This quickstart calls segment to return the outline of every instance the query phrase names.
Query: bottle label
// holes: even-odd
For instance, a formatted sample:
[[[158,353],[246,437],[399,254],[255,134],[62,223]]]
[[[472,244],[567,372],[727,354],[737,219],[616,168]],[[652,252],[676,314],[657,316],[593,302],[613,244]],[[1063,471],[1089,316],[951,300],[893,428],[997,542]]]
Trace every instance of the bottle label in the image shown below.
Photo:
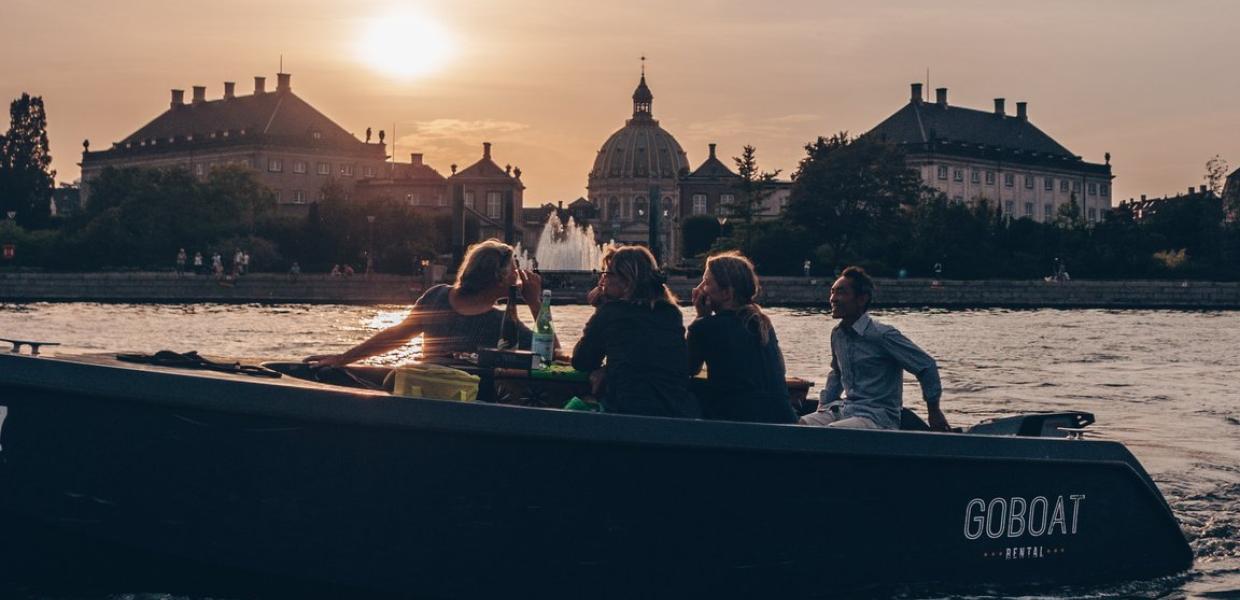
[[[551,365],[553,358],[554,336],[551,334],[539,333],[535,332],[533,336],[531,350],[534,354],[539,356],[542,360],[544,368]]]

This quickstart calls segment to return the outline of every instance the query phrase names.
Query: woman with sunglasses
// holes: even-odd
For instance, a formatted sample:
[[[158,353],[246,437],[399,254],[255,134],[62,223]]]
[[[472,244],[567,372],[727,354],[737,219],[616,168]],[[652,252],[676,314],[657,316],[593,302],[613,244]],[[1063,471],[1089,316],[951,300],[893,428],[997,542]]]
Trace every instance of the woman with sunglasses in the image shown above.
[[[640,415],[695,418],[701,415],[698,403],[688,391],[688,360],[682,314],[652,254],[640,245],[608,248],[602,259],[602,276],[598,285],[589,294],[588,299],[596,308],[573,352],[572,365],[576,370],[592,372],[591,381],[602,387],[601,401],[605,412]]]
[[[304,360],[317,366],[336,367],[398,349],[418,335],[423,335],[422,362],[448,362],[454,352],[475,352],[480,347],[494,347],[500,338],[505,319],[516,326],[520,347],[528,348],[532,337],[531,330],[518,320],[516,306],[509,304],[507,314],[494,307],[498,300],[507,296],[510,286],[518,286],[535,320],[541,305],[541,279],[538,274],[517,268],[512,247],[497,240],[490,239],[471,246],[465,254],[454,285],[440,284],[427,289],[415,303],[407,317],[398,324],[383,330],[342,354],[310,356]]]

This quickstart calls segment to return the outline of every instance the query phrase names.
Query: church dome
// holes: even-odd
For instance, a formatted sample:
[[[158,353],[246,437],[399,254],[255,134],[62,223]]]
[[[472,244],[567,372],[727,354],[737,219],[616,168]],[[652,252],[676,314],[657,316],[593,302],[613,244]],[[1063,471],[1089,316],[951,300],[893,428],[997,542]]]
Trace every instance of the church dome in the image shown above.
[[[659,126],[658,120],[653,119],[651,109],[653,97],[643,75],[633,95],[634,112],[632,118],[626,121],[625,126],[612,134],[600,148],[589,176],[592,185],[608,180],[647,179],[668,179],[677,177],[682,170],[689,167],[687,156],[681,146],[671,134]]]

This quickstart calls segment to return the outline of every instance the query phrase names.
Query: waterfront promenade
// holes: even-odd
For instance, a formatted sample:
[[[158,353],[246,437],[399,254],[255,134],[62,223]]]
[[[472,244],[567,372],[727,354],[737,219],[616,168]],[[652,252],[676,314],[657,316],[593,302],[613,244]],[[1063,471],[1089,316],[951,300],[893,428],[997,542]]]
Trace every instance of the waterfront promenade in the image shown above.
[[[418,297],[425,285],[421,277],[381,275],[342,277],[317,274],[302,275],[295,280],[284,274],[251,273],[234,281],[223,281],[210,277],[157,272],[99,273],[0,273],[0,302],[78,301],[182,303],[290,303],[407,304]],[[936,281],[928,279],[877,279],[879,290],[874,303],[879,307],[918,306],[949,308],[992,307],[1029,308],[1131,308],[1240,309],[1240,283],[1192,281],[1096,281],[1082,280],[1058,283],[1035,280]],[[765,305],[824,306],[827,300],[830,278],[764,277]],[[557,303],[582,303],[593,278],[589,273],[552,273],[545,277]],[[686,299],[698,279],[674,276],[669,283],[679,296]]]

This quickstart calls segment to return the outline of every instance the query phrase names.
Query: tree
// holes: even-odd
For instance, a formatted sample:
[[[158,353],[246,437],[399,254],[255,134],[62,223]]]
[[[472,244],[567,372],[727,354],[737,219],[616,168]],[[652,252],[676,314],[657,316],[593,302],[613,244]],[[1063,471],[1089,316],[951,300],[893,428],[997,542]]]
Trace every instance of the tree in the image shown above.
[[[1216,196],[1222,196],[1229,168],[1227,161],[1220,155],[1216,155],[1207,161],[1205,166],[1206,170],[1205,174],[1203,178],[1206,183],[1208,191],[1212,192]]]
[[[18,223],[28,227],[45,225],[48,220],[55,173],[50,167],[51,160],[46,129],[46,116],[42,98],[24,93],[10,104],[10,126],[6,134],[0,138],[0,211],[14,212]]]
[[[748,254],[751,249],[752,232],[755,220],[761,215],[765,208],[765,202],[774,191],[774,184],[780,170],[764,172],[759,169],[756,158],[756,148],[751,145],[745,145],[741,156],[733,158],[738,171],[738,179],[733,187],[735,193],[731,202],[723,207],[725,216],[738,225],[742,236],[740,246],[742,253]]]
[[[682,222],[681,229],[683,243],[682,252],[682,258],[693,258],[708,251],[721,233],[721,226],[716,218],[704,215],[689,216]]]
[[[922,186],[919,173],[905,165],[903,152],[895,145],[867,137],[851,139],[845,131],[828,138],[821,137],[806,146],[806,153],[793,176],[794,185],[784,218],[788,224],[806,230],[827,251],[819,253],[821,259],[837,264],[856,261],[859,249],[872,249],[886,238],[900,220],[902,207],[914,206],[927,191]]]

